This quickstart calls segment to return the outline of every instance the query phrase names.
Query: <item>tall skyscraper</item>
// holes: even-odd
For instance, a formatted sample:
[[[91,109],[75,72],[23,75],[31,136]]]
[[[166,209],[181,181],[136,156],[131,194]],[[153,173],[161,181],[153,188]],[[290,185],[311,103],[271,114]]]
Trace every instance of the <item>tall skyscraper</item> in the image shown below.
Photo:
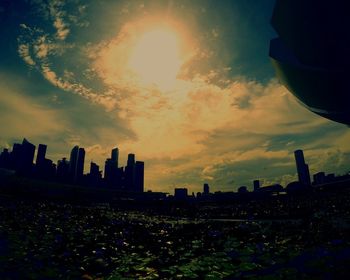
[[[119,154],[119,150],[116,146],[116,148],[113,148],[111,152],[111,159],[115,164],[117,169],[118,167],[118,162]]]
[[[71,180],[76,181],[77,167],[78,158],[79,150],[79,146],[74,146],[72,150],[71,149],[69,164],[69,176]]]
[[[111,184],[112,182],[113,166],[112,168],[113,164],[113,163],[112,159],[108,158],[107,160],[106,158],[105,165],[104,174],[104,178],[108,184]]]
[[[61,181],[65,182],[69,180],[70,165],[66,158],[61,159],[63,160],[58,160],[57,167],[57,178]]]
[[[47,148],[47,145],[41,144],[39,144],[38,149],[38,151],[36,159],[36,165],[38,166],[43,165],[43,164],[45,161],[46,152]]]
[[[75,182],[77,182],[82,179],[84,171],[85,152],[84,148],[79,148],[79,146],[75,146],[72,150],[70,155],[69,168],[69,173],[70,179],[74,181]]]
[[[134,176],[134,190],[137,192],[144,192],[144,162],[140,161],[136,161],[135,165]]]
[[[311,185],[310,175],[308,165],[305,163],[303,151],[301,150],[297,150],[294,152],[296,164],[298,176],[298,179],[300,183],[307,186]]]
[[[128,154],[127,166],[133,166],[135,163],[135,154]]]
[[[10,168],[16,170],[19,168],[20,160],[22,145],[19,143],[14,143],[12,149],[11,153],[10,154]]]
[[[20,149],[19,163],[17,171],[22,174],[26,175],[30,175],[32,171],[34,158],[35,150],[35,145],[31,144],[28,140],[24,138]]]
[[[111,154],[111,158],[106,159],[104,177],[107,184],[112,187],[117,188],[121,187],[122,173],[119,169],[118,166],[119,150],[117,147],[112,149]]]
[[[135,155],[133,154],[128,154],[127,166],[125,168],[125,186],[126,190],[133,191],[135,190]]]
[[[76,176],[76,180],[78,180],[78,181],[82,179],[84,172],[84,166],[85,156],[85,152],[84,148],[79,148],[77,163],[77,169]]]

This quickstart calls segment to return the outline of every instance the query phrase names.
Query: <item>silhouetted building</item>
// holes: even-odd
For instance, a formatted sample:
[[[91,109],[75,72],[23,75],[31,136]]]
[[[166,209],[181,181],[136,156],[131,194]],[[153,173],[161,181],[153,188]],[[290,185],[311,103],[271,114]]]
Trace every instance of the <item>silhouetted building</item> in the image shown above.
[[[126,190],[133,191],[131,190],[135,190],[135,155],[133,154],[128,154],[127,166],[125,168],[125,178],[124,183]]]
[[[112,185],[113,179],[112,181],[113,173],[113,169],[114,161],[113,163],[112,159],[108,158],[105,162],[104,177],[107,183],[107,184]]]
[[[131,166],[135,164],[135,154],[128,154],[127,165],[127,166]]]
[[[247,187],[246,186],[242,186],[238,188],[238,193],[242,194],[243,193],[248,193]]]
[[[203,186],[203,195],[209,195],[210,191],[210,189],[209,184],[205,183]]]
[[[256,192],[260,189],[260,181],[258,180],[254,180],[253,183],[253,191]]]
[[[77,178],[79,181],[83,177],[84,171],[85,152],[84,148],[79,148],[78,158],[77,165]]]
[[[4,148],[1,154],[0,155],[0,168],[4,168],[9,169],[10,167],[10,154],[7,148]]]
[[[58,161],[57,166],[57,176],[58,180],[63,182],[67,182],[69,178],[69,173],[70,165],[66,158],[62,158],[64,159]]]
[[[287,193],[292,194],[302,194],[306,192],[311,190],[311,186],[305,185],[299,182],[299,181],[295,181],[290,183],[286,186],[286,189]]]
[[[90,172],[87,177],[88,179],[88,185],[96,187],[99,185],[102,175],[101,177],[101,170],[100,172],[99,167],[96,163],[92,162],[90,164]]]
[[[56,171],[56,165],[50,160],[45,158],[47,149],[47,145],[41,144],[39,144],[38,149],[38,153],[37,153],[35,170],[36,172],[36,176],[39,178],[47,179],[51,179],[55,177]]]
[[[144,162],[140,161],[136,161],[135,165],[134,176],[135,176],[134,181],[134,191],[139,192],[144,192]]]
[[[319,172],[313,175],[313,184],[316,185],[322,184],[326,183],[326,177],[325,172]]]
[[[84,171],[85,152],[84,148],[79,148],[79,146],[75,146],[72,150],[71,152],[70,159],[70,166],[69,171],[70,177],[73,182],[77,182],[82,179]]]
[[[69,176],[72,181],[76,180],[77,168],[78,155],[79,151],[79,146],[74,146],[72,150],[71,149],[69,164]]]
[[[43,164],[45,160],[46,153],[47,147],[47,145],[41,144],[39,144],[38,149],[36,160],[36,165],[39,166]]]
[[[18,165],[17,172],[22,175],[31,175],[33,167],[33,163],[35,151],[35,145],[32,144],[24,138],[22,144],[21,143],[20,153],[18,161]]]
[[[21,152],[22,145],[18,143],[14,143],[13,146],[12,150],[10,154],[10,168],[16,170],[18,169],[20,160]]]
[[[119,150],[118,148],[114,148],[111,152],[111,158],[107,159],[106,158],[104,177],[107,184],[108,185],[117,188],[121,188],[122,182],[122,172],[118,167]]]
[[[305,162],[303,152],[302,150],[297,150],[294,152],[296,164],[299,182],[305,185],[311,185],[309,169],[307,164]]]
[[[186,199],[188,196],[188,189],[186,188],[175,188],[174,193],[175,200],[176,199]]]
[[[118,162],[119,154],[119,150],[116,146],[116,148],[113,148],[111,152],[111,159],[115,164],[116,168],[118,168]]]

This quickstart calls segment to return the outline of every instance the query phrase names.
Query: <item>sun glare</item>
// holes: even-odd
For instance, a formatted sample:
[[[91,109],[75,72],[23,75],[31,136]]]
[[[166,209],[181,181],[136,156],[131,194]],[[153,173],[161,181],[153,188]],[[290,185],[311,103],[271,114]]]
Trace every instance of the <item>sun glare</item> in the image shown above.
[[[176,33],[170,29],[162,28],[157,28],[143,34],[136,43],[131,53],[128,65],[131,71],[135,73],[142,84],[147,85],[155,85],[164,90],[170,89],[176,81],[176,77],[180,68],[181,63],[178,38]]]

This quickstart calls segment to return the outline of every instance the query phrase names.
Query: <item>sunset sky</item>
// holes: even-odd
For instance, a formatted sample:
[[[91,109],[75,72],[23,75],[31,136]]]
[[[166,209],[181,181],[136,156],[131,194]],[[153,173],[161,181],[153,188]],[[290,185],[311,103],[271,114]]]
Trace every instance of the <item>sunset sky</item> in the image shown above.
[[[212,191],[233,191],[243,184],[252,190],[252,180],[259,179],[266,185],[274,182],[284,184],[297,179],[293,151],[303,148],[311,173],[323,171],[341,174],[350,171],[350,131],[348,127],[322,118],[308,111],[277,81],[268,55],[269,41],[276,36],[270,24],[274,0],[246,0],[118,1],[0,0],[0,148],[11,147],[12,143],[25,137],[34,144],[44,143],[48,145],[47,157],[55,161],[68,156],[73,145],[84,147],[87,153],[85,168],[87,173],[91,159],[104,168],[104,162],[113,147],[119,147],[121,164],[125,165],[127,153],[135,153],[137,160],[145,161],[145,190],[172,192],[174,187],[186,187],[195,192],[201,190],[204,182],[209,183]]]

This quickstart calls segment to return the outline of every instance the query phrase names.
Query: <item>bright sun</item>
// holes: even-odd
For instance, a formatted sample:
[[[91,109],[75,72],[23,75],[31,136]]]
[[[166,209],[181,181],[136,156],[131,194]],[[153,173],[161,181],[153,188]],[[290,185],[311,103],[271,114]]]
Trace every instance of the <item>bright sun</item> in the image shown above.
[[[164,28],[157,28],[143,34],[136,43],[131,53],[128,65],[130,70],[136,74],[142,84],[149,85],[153,84],[158,86],[161,90],[167,90],[172,88],[176,81],[176,77],[180,68],[181,63],[178,38],[176,33],[170,29]]]

